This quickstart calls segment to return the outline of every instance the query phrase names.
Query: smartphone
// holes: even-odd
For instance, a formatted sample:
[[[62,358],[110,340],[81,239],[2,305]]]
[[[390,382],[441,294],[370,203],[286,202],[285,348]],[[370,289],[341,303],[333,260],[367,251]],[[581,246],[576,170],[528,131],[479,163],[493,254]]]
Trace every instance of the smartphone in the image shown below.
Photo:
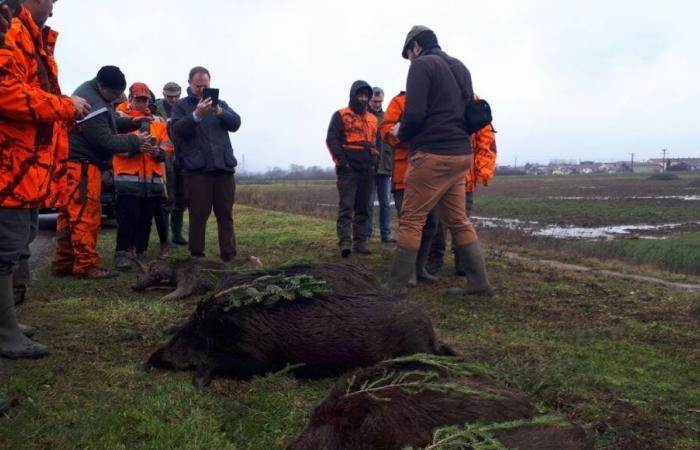
[[[218,105],[219,95],[219,89],[215,88],[204,88],[203,91],[203,98],[211,98],[212,100],[212,106],[216,106]]]
[[[142,121],[140,125],[140,130],[141,132],[150,133],[150,122],[146,121]]]
[[[0,7],[4,5],[7,5],[13,17],[16,15],[19,9],[20,4],[20,0],[0,0]]]

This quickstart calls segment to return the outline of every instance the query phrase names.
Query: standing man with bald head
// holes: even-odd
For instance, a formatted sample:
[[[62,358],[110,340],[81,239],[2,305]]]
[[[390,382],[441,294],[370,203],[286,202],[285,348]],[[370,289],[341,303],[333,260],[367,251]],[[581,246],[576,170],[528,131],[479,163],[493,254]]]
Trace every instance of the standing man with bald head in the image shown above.
[[[63,96],[58,83],[57,68],[53,53],[58,34],[44,25],[47,19],[52,16],[54,0],[25,0],[16,11],[10,11],[5,4],[1,9],[0,30],[0,92],[0,181],[0,355],[8,358],[39,357],[49,354],[47,347],[30,339],[34,329],[17,324],[14,305],[16,299],[22,301],[29,277],[28,261],[29,245],[35,236],[38,225],[38,208],[56,206],[65,190],[66,161],[68,153],[67,122],[81,118],[91,110],[89,104],[80,97]],[[15,282],[19,295],[13,291],[13,273],[22,275]]]

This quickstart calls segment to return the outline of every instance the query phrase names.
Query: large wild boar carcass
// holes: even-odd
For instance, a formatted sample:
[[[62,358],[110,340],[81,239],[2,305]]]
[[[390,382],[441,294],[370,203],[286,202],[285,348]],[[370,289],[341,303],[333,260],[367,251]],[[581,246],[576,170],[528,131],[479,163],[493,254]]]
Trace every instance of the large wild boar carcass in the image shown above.
[[[260,272],[230,276],[224,284],[227,288],[199,304],[191,319],[181,327],[168,343],[153,354],[146,365],[181,370],[196,370],[194,382],[199,386],[207,385],[212,376],[219,376],[244,379],[282,369],[289,365],[295,366],[292,372],[301,377],[317,377],[332,376],[357,367],[365,367],[391,357],[418,353],[453,354],[452,350],[438,340],[430,320],[416,305],[390,297],[372,277],[362,270],[343,264],[317,264],[287,267],[282,273],[260,276]],[[277,293],[278,301],[271,303],[260,292]],[[239,294],[248,295],[253,288],[252,301],[242,303]],[[296,285],[297,290],[282,285],[287,282]]]
[[[287,450],[400,450],[408,448],[512,448],[538,450],[582,450],[594,448],[582,428],[568,425],[562,418],[547,416],[536,416],[536,410],[525,393],[507,387],[486,375],[483,369],[453,358],[430,355],[414,355],[383,362],[370,368],[361,370],[336,384],[329,393],[312,412],[307,426]],[[452,444],[444,447],[439,442]]]

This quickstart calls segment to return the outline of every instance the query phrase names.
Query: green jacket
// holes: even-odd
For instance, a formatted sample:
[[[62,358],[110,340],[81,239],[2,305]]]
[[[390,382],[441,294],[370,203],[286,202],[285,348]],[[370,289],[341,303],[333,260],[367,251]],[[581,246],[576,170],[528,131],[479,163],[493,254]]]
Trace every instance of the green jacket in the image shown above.
[[[136,130],[138,126],[129,118],[116,117],[114,105],[107,103],[98,92],[97,81],[93,79],[84,83],[76,89],[73,94],[84,98],[91,106],[93,112],[106,107],[106,111],[91,118],[79,125],[79,131],[71,133],[69,137],[69,159],[73,161],[87,160],[105,170],[109,168],[114,154],[123,153],[138,153],[140,146],[138,138],[134,134],[125,135],[119,134]]]
[[[385,143],[384,143],[382,138],[380,148],[378,148],[379,153],[375,158],[375,175],[384,175],[391,176],[393,168],[393,148]],[[369,107],[369,111],[373,113],[377,118],[378,122],[378,126],[381,126],[384,118],[384,111],[375,112]]]

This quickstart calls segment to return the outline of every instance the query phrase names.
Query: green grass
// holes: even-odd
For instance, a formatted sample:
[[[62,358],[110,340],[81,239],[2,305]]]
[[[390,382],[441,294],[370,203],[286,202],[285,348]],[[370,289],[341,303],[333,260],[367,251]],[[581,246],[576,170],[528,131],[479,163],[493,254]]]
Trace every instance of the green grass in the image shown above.
[[[568,273],[491,257],[487,265],[498,294],[491,300],[443,298],[442,289],[459,282],[445,274],[440,284],[413,289],[410,296],[426,309],[446,341],[472,361],[481,364],[505,382],[528,392],[542,412],[559,412],[575,423],[584,425],[596,436],[599,448],[700,449],[700,336],[696,323],[700,315],[700,300],[693,296],[652,285],[610,279],[591,273]],[[163,292],[133,293],[128,287],[136,275],[98,282],[48,277],[45,269],[20,317],[39,327],[38,340],[51,344],[51,358],[11,363],[8,376],[0,380],[0,392],[17,405],[0,422],[0,449],[123,449],[267,449],[284,448],[304,426],[307,415],[335,380],[301,381],[282,374],[247,381],[215,380],[209,388],[200,392],[191,387],[191,373],[141,370],[140,365],[167,337],[161,331],[188,318],[198,300],[162,303],[156,300]],[[334,222],[237,206],[235,216],[240,255],[255,255],[268,265],[294,260],[337,260]],[[384,278],[394,247],[373,243],[374,256],[351,259]],[[108,263],[114,244],[114,229],[107,229],[100,237],[100,249]],[[216,227],[211,223],[207,240],[210,258],[216,256]],[[175,255],[186,254],[180,247]]]
[[[700,233],[684,233],[661,240],[649,240],[645,239],[601,241],[590,242],[582,241],[569,241],[563,246],[584,255],[596,257],[609,258],[639,264],[646,264],[655,266],[665,270],[683,272],[694,274],[700,274]]]

